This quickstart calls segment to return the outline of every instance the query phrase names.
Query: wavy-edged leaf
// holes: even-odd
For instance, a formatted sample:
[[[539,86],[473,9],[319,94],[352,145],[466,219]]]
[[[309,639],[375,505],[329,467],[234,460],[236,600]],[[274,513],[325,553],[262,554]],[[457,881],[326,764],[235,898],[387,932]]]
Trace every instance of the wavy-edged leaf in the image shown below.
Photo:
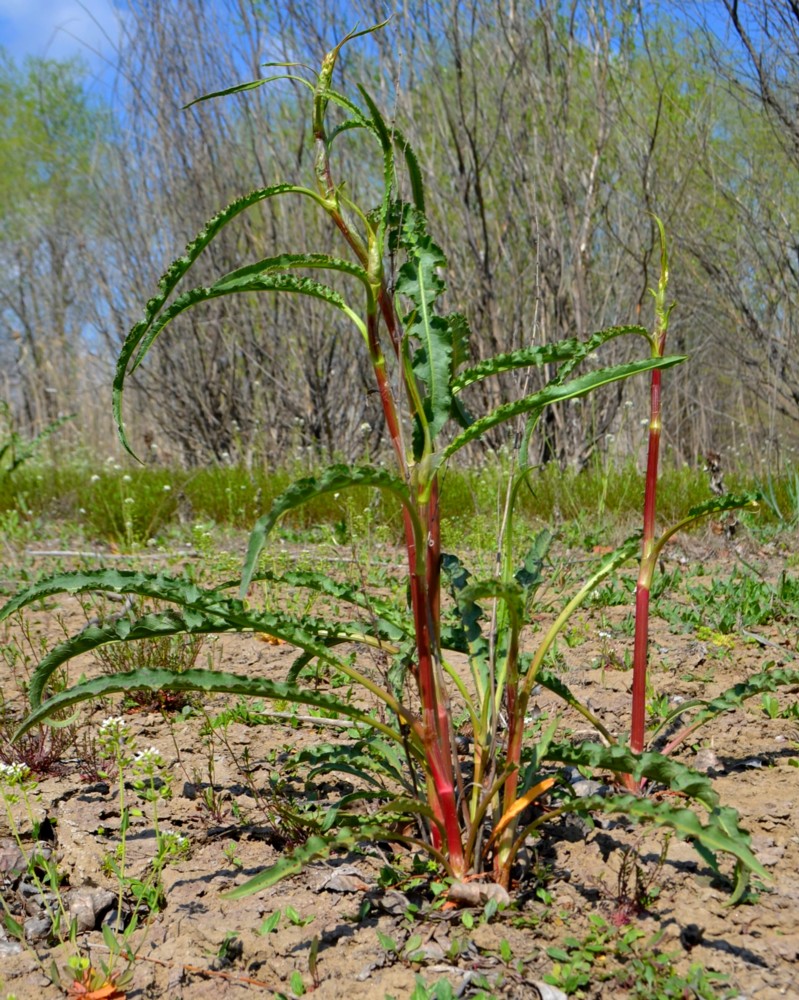
[[[691,508],[685,516],[675,524],[669,527],[656,541],[653,547],[653,554],[652,558],[656,560],[665,545],[676,533],[703,518],[715,514],[722,513],[729,510],[745,508],[754,511],[758,509],[763,497],[759,490],[744,494],[725,494],[721,496],[711,498],[704,502]]]
[[[317,775],[338,772],[356,775],[367,783],[382,788],[382,783],[375,777],[375,773],[382,773],[403,786],[407,784],[404,760],[397,751],[396,745],[372,737],[368,740],[345,745],[325,743],[302,750],[297,756],[296,760],[310,765],[309,777],[312,781]]]
[[[415,338],[419,346],[413,358],[414,373],[426,386],[425,406],[431,437],[435,437],[450,416],[451,402],[450,382],[452,361],[452,330],[446,319],[435,314],[433,308],[435,301],[445,289],[444,282],[435,271],[446,266],[446,257],[438,246],[427,236],[420,237],[410,252],[410,259],[399,269],[395,292],[411,300],[413,307],[404,317],[403,322],[407,335]]]
[[[537,392],[500,407],[478,420],[452,440],[438,456],[438,462],[446,460],[461,448],[494,427],[524,413],[537,412],[552,403],[580,397],[604,385],[656,369],[666,369],[686,360],[684,356],[667,356],[660,358],[652,358],[588,372],[566,383],[551,383]]]
[[[570,338],[560,342],[525,348],[486,359],[478,364],[461,372],[452,382],[452,394],[457,394],[470,385],[491,376],[525,367],[540,366],[545,364],[564,361],[574,357],[583,345],[575,338]]]
[[[507,609],[514,627],[520,627],[524,613],[524,591],[520,584],[514,580],[505,582],[495,578],[469,583],[460,593],[460,599],[473,604],[484,599],[494,599],[502,601]]]
[[[145,571],[125,570],[112,568],[92,571],[72,571],[56,575],[40,581],[14,597],[0,609],[0,621],[25,607],[42,599],[60,594],[75,594],[96,591],[104,591],[120,594],[130,594],[190,606],[230,600],[222,591],[226,587],[204,589],[188,578],[159,572],[149,573]]]
[[[223,693],[246,697],[274,699],[319,708],[378,730],[400,743],[400,734],[371,717],[367,712],[354,706],[347,699],[339,699],[328,693],[261,677],[248,677],[222,671],[203,669],[191,669],[180,672],[150,668],[142,668],[133,671],[103,676],[81,682],[55,694],[37,707],[23,720],[14,736],[15,739],[57,712],[88,700],[136,690]]]
[[[363,285],[366,292],[371,298],[372,290],[366,271],[360,265],[348,260],[321,253],[284,253],[262,259],[236,269],[223,275],[214,282],[214,288],[236,287],[240,280],[279,270],[308,268],[337,271],[357,278]]]
[[[362,319],[345,301],[340,294],[328,286],[307,277],[279,272],[263,272],[235,278],[224,278],[210,286],[196,287],[178,296],[158,317],[150,326],[146,334],[142,339],[135,357],[130,366],[131,373],[139,366],[154,342],[168,324],[184,311],[200,303],[232,294],[264,292],[299,294],[317,298],[339,309],[355,324],[363,338],[367,339],[367,329]],[[121,372],[118,362],[113,391],[120,393],[122,388],[120,379],[124,380],[128,372]]]
[[[579,347],[575,354],[562,365],[556,376],[556,381],[561,382],[568,377],[577,365],[589,355],[605,343],[620,336],[632,335],[643,337],[651,345],[651,334],[645,327],[638,325],[616,325],[593,333],[587,340],[580,342]]]
[[[543,566],[547,555],[554,539],[552,532],[547,529],[542,529],[535,537],[530,547],[525,555],[522,567],[514,575],[514,579],[522,589],[524,600],[528,605],[536,591],[543,581]]]
[[[382,260],[385,232],[388,221],[394,183],[394,149],[391,134],[377,105],[363,86],[357,86],[371,114],[373,127],[373,131],[382,147],[384,164],[383,175],[383,191],[379,221],[377,229],[377,247],[375,253],[378,260]]]
[[[776,691],[782,687],[799,685],[799,668],[789,667],[770,667],[735,685],[718,696],[708,701],[697,701],[678,706],[657,729],[661,729],[698,704],[702,706],[688,724],[692,732],[698,726],[719,715],[736,709],[742,706],[743,702],[755,696]]]
[[[673,791],[682,793],[702,803],[710,809],[717,808],[719,798],[708,777],[677,761],[656,752],[634,753],[627,747],[618,744],[608,747],[590,741],[575,745],[562,743],[550,745],[546,758],[575,767],[586,767],[611,771],[617,774],[631,774],[636,781],[646,778],[664,785]]]
[[[324,573],[312,571],[288,571],[280,574],[267,571],[253,575],[251,583],[266,582],[304,588],[352,605],[366,611],[378,621],[385,621],[404,635],[410,635],[413,627],[411,617],[402,614],[396,603],[365,592],[361,587],[337,580]],[[225,583],[223,587],[240,586],[240,581]]]
[[[281,613],[269,613],[247,609],[240,599],[231,597],[222,592],[229,584],[205,590],[192,581],[184,578],[122,570],[103,570],[88,573],[80,572],[63,574],[35,585],[13,599],[0,612],[1,619],[44,597],[62,593],[83,593],[97,590],[131,594],[176,604],[180,609],[147,614],[133,621],[125,618],[99,626],[91,626],[57,646],[42,660],[31,677],[29,693],[33,705],[38,706],[53,671],[73,657],[107,643],[186,633],[217,633],[229,631],[251,631],[270,635],[302,649],[309,658],[318,657],[343,670],[350,669],[329,651],[329,646],[342,641],[360,641],[377,644],[387,640],[396,643],[407,641],[407,632],[391,620],[378,617],[369,627],[359,623],[334,623],[305,616],[301,618]]]
[[[329,467],[320,477],[309,477],[296,481],[273,501],[270,511],[256,522],[251,534],[242,575],[240,595],[245,595],[257,567],[257,562],[268,535],[279,519],[286,513],[325,493],[336,492],[352,487],[361,486],[378,488],[394,495],[409,513],[416,526],[417,531],[421,531],[411,502],[409,489],[405,483],[385,470],[373,467],[352,467],[340,464]]]
[[[202,252],[226,225],[244,211],[265,200],[286,194],[293,193],[310,198],[320,205],[325,205],[317,192],[299,185],[284,183],[257,189],[233,201],[209,220],[201,231],[186,247],[182,256],[173,261],[158,282],[158,291],[146,304],[144,317],[129,332],[121,349],[114,382],[114,415],[123,445],[130,451],[121,416],[121,394],[128,364],[154,320],[181,279],[192,266]]]
[[[469,654],[476,664],[488,664],[489,644],[482,632],[480,622],[483,616],[483,610],[475,601],[469,588],[472,575],[463,565],[457,556],[443,552],[441,562],[442,574],[449,587],[460,618],[468,645]],[[442,647],[452,649],[451,645],[445,644],[442,637]]]
[[[575,798],[560,806],[560,811],[588,815],[597,812],[622,814],[635,822],[646,822],[658,827],[665,827],[672,830],[682,839],[690,841],[704,859],[718,872],[718,867],[715,857],[717,853],[728,853],[740,863],[736,868],[736,887],[732,901],[739,899],[745,884],[746,876],[742,868],[767,880],[771,877],[751,850],[749,834],[739,826],[738,813],[730,807],[716,808],[705,816],[705,824],[693,810],[678,806],[667,800],[658,801],[629,794]]]
[[[404,135],[397,127],[393,125],[393,135],[395,144],[404,154],[414,205],[421,213],[425,214],[425,202],[424,185],[421,170],[414,149]]]

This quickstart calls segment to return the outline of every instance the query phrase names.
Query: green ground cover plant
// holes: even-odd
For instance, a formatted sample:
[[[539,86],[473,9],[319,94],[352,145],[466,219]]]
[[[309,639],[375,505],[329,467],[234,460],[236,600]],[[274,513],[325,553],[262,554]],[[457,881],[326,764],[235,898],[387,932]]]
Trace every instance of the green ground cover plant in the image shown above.
[[[750,497],[717,497],[695,507],[659,536],[654,532],[660,426],[659,373],[686,359],[666,354],[668,262],[664,235],[653,333],[640,326],[612,326],[581,342],[574,339],[531,347],[472,363],[466,317],[444,310],[446,257],[428,232],[422,176],[414,152],[398,127],[387,122],[365,89],[356,102],[333,87],[333,74],[341,47],[366,32],[352,32],[327,55],[317,76],[289,75],[310,91],[316,156],[314,187],[285,183],[253,191],[220,211],[171,266],[121,350],[114,382],[114,412],[122,442],[130,450],[122,409],[125,383],[175,317],[216,297],[242,294],[299,295],[320,299],[348,320],[367,353],[393,454],[393,467],[338,465],[288,485],[254,525],[241,578],[209,587],[185,576],[120,570],[81,571],[41,581],[6,604],[1,619],[53,593],[122,592],[157,604],[154,611],[89,626],[50,651],[33,674],[30,685],[31,712],[18,735],[82,701],[141,689],[220,692],[306,706],[349,721],[353,730],[369,736],[369,755],[342,750],[326,766],[359,778],[359,787],[308,824],[307,837],[278,861],[231,892],[233,898],[257,891],[335,851],[385,839],[427,853],[454,886],[479,875],[509,889],[520,849],[547,823],[566,813],[617,814],[675,831],[694,845],[704,861],[717,870],[719,853],[735,860],[737,900],[751,871],[766,877],[733,808],[721,807],[710,780],[663,754],[643,751],[649,595],[658,555],[674,532],[702,517],[752,502]],[[524,497],[536,488],[530,443],[544,409],[649,372],[653,381],[643,545],[637,589],[631,745],[621,742],[544,665],[569,618],[618,567],[642,551],[638,535],[604,557],[560,610],[531,655],[522,652],[520,639],[541,588],[553,535],[546,527],[530,537],[517,513]],[[262,558],[282,517],[298,510],[338,500],[352,489],[381,493],[397,512],[406,556],[404,600],[387,598],[314,569],[264,570]],[[175,671],[148,667],[92,678],[56,694],[50,686],[56,670],[73,657],[113,643],[228,632],[257,632],[288,643],[298,651],[286,680],[197,668]],[[447,471],[472,443],[501,426],[515,428],[517,444],[507,462],[503,513],[493,574],[476,579],[459,556],[442,550],[441,522]],[[181,291],[183,278],[215,237],[242,212],[271,198],[300,198],[325,214],[350,255],[283,252],[246,264],[206,285]],[[377,207],[364,207],[334,173],[338,145],[354,138],[370,141],[377,153],[382,186]],[[599,742],[557,742],[558,717],[543,729],[531,727],[526,713],[536,684],[547,687],[594,726]],[[477,417],[475,386],[504,373],[549,370],[542,386]],[[349,618],[254,607],[254,593],[289,588],[347,607]],[[617,776],[607,794],[577,797],[561,776],[564,765]],[[647,347],[644,359],[603,368],[601,345],[616,337],[638,338]],[[472,734],[470,753],[461,753],[454,708],[466,716]],[[354,644],[380,654],[370,667],[345,650]],[[341,693],[317,686],[319,673],[346,679]],[[653,783],[668,787],[680,798],[643,795]],[[216,98],[260,85],[259,81],[209,96]],[[458,671],[452,653],[464,654],[469,670]]]
[[[294,479],[292,468],[246,469],[235,465],[190,469],[145,466],[128,468],[115,461],[93,462],[60,456],[52,463],[33,459],[5,481],[0,478],[0,521],[6,542],[29,544],[33,527],[41,534],[54,519],[88,542],[111,544],[135,551],[141,547],[182,543],[194,525],[211,523],[220,528],[246,529]],[[530,490],[517,496],[516,519],[530,529],[560,524],[562,540],[571,546],[588,550],[605,543],[622,527],[638,521],[643,503],[645,477],[632,462],[617,464],[609,460],[579,472],[551,463],[537,471]],[[440,505],[443,535],[449,545],[465,549],[481,548],[496,532],[496,508],[508,470],[507,456],[487,453],[477,463],[448,468]],[[396,544],[402,541],[401,518],[385,497],[354,489],[334,500],[330,495],[287,513],[276,530],[284,537],[315,541],[346,519],[348,501],[370,511]],[[707,498],[707,476],[702,468],[667,466],[660,471],[660,512],[666,523],[679,520],[686,509],[697,505]],[[783,524],[767,503],[753,530],[764,531]],[[749,477],[727,477],[737,493],[754,491],[757,484]],[[775,489],[794,474],[790,471],[775,479]],[[133,514],[132,530],[126,530],[125,514]],[[123,500],[133,497],[132,512],[127,510]]]

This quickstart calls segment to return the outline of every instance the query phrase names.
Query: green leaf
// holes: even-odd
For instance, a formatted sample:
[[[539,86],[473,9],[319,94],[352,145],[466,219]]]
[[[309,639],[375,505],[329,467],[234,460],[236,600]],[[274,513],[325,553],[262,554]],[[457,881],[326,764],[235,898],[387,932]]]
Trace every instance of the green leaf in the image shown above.
[[[486,431],[523,413],[539,412],[549,404],[582,396],[601,386],[642,373],[657,369],[664,369],[685,361],[684,356],[667,356],[662,358],[653,358],[605,368],[586,373],[567,383],[550,383],[544,389],[498,408],[484,417],[477,420],[454,439],[438,456],[438,463],[446,460],[466,444],[481,437]]]
[[[515,574],[514,578],[523,591],[525,602],[529,603],[543,580],[543,569],[544,561],[554,538],[553,534],[548,529],[544,529],[537,534],[524,558],[523,565]]]
[[[663,548],[670,538],[684,528],[707,516],[734,509],[746,508],[750,510],[757,510],[763,497],[760,491],[743,494],[726,494],[722,496],[712,498],[690,509],[685,517],[675,524],[669,527],[656,541],[653,547],[651,558],[654,564]]]
[[[585,341],[580,344],[578,349],[575,353],[558,371],[556,381],[561,382],[570,375],[576,366],[590,354],[605,343],[620,336],[632,335],[642,337],[651,344],[651,334],[645,327],[638,325],[620,325],[609,327],[594,333]]]
[[[178,672],[161,669],[143,668],[138,670],[111,675],[106,675],[82,682],[51,697],[37,707],[24,719],[13,738],[18,738],[56,712],[87,700],[100,698],[112,694],[144,689],[155,691],[198,691],[234,694],[246,697],[275,699],[324,709],[334,714],[379,729],[401,743],[401,735],[383,726],[364,711],[353,706],[348,701],[314,689],[305,689],[291,684],[258,677],[247,677],[222,671],[195,669]]]
[[[398,951],[397,945],[392,938],[377,929],[377,936],[380,946],[386,951],[390,953],[394,953]]]
[[[375,487],[390,493],[400,501],[412,517],[420,534],[421,529],[410,499],[410,493],[406,484],[386,471],[373,467],[351,467],[344,465],[333,465],[319,477],[309,477],[297,481],[275,499],[269,512],[258,520],[251,534],[242,575],[240,594],[244,596],[254,575],[259,557],[268,535],[281,516],[290,510],[294,509],[321,495],[357,486]]]
[[[394,161],[392,137],[379,109],[367,91],[362,86],[358,85],[359,90],[367,105],[372,117],[372,130],[382,146],[384,161],[383,192],[378,229],[378,245],[375,252],[378,260],[382,260],[384,235],[388,221],[394,182]]]
[[[443,552],[441,562],[442,574],[449,587],[467,638],[470,656],[478,663],[484,664],[488,662],[489,646],[480,626],[480,622],[483,616],[483,609],[476,603],[470,582],[471,574],[456,556]]]
[[[413,360],[414,374],[426,385],[425,403],[431,438],[435,437],[450,415],[451,403],[450,379],[452,360],[452,328],[445,318],[435,315],[432,307],[446,286],[435,270],[446,266],[446,257],[438,246],[425,235],[417,241],[410,258],[399,270],[395,291],[411,300],[413,307],[404,317],[403,322],[407,335],[415,338],[420,346]]]
[[[414,150],[410,143],[399,129],[393,126],[393,134],[395,145],[403,152],[409,177],[414,205],[420,213],[425,214],[425,202],[424,187],[421,170]]]
[[[312,861],[325,860],[335,851],[341,848],[351,850],[363,839],[381,839],[387,836],[388,832],[384,827],[366,825],[358,830],[342,830],[325,837],[313,835],[303,844],[283,854],[278,861],[241,885],[222,895],[228,899],[241,899],[268,888],[285,878],[298,873]]]
[[[279,272],[260,271],[249,275],[232,277],[227,275],[209,287],[197,287],[182,294],[168,307],[159,316],[152,324],[140,343],[130,366],[131,373],[140,365],[153,343],[169,323],[183,312],[197,304],[223,296],[242,293],[267,292],[299,294],[317,298],[337,308],[351,319],[365,340],[367,339],[367,329],[359,315],[351,309],[339,294],[327,286],[308,278]],[[119,357],[114,386],[121,392],[121,382],[129,372],[121,370],[122,356]]]
[[[552,744],[547,753],[548,758],[571,766],[607,770],[620,774],[631,774],[636,781],[645,778],[661,783],[673,791],[682,793],[701,802],[711,810],[718,806],[718,795],[708,777],[670,758],[656,752],[645,752],[639,755],[634,753],[627,747],[618,744],[608,747],[592,742],[584,742],[578,745],[566,744]]]
[[[241,267],[225,274],[215,281],[213,287],[224,289],[230,287],[235,290],[243,281],[275,271],[306,268],[336,271],[355,277],[361,282],[371,301],[372,290],[366,271],[359,265],[350,261],[318,253],[309,253],[297,254],[286,253],[262,259]]]
[[[704,859],[718,871],[715,855],[719,852],[730,854],[740,863],[736,868],[737,883],[734,898],[741,898],[741,880],[745,878],[744,870],[769,880],[769,874],[751,851],[749,834],[739,826],[737,812],[730,807],[713,809],[706,817],[707,821],[704,825],[697,814],[668,800],[658,801],[630,794],[606,796],[589,796],[581,799],[577,798],[562,805],[562,811],[589,814],[596,812],[621,813],[636,822],[648,822],[658,827],[669,827],[682,839],[690,841]]]
[[[272,76],[251,81],[236,85],[217,91],[208,93],[197,98],[182,106],[182,110],[186,110],[202,102],[256,89],[270,82],[281,80],[289,80],[296,81],[306,86],[313,91],[313,85],[303,77],[291,74],[279,74]],[[298,65],[294,63],[271,63],[265,65],[280,65],[288,67]]]
[[[377,595],[365,593],[361,586],[355,586],[335,579],[325,574],[312,571],[290,571],[280,574],[265,572],[253,575],[251,583],[267,581],[272,583],[304,588],[353,605],[364,610],[377,617],[378,622],[384,622],[405,635],[409,635],[412,628],[412,622],[407,616],[403,616],[395,603],[381,598]],[[241,581],[236,581],[235,586],[239,586]]]
[[[782,687],[799,685],[799,668],[787,667],[771,667],[734,686],[708,702],[702,703],[703,707],[690,722],[692,728],[728,711],[739,708],[747,700],[758,695],[775,691]],[[681,710],[671,713],[671,720],[682,714],[685,708],[680,706]]]
[[[126,337],[119,356],[114,383],[114,415],[121,439],[126,448],[130,451],[125,432],[121,414],[122,393],[128,364],[172,292],[203,251],[226,225],[244,211],[264,200],[293,192],[310,198],[322,206],[324,202],[315,191],[292,184],[279,184],[258,189],[233,201],[208,221],[203,229],[186,247],[183,255],[172,263],[159,281],[157,293],[147,302],[143,319],[133,327]]]
[[[466,387],[487,377],[524,367],[539,366],[572,358],[580,351],[582,344],[575,337],[560,342],[521,349],[513,352],[497,355],[463,371],[452,381],[452,392],[457,395]]]
[[[281,911],[277,910],[263,921],[257,932],[261,936],[265,936],[276,930],[282,915]]]

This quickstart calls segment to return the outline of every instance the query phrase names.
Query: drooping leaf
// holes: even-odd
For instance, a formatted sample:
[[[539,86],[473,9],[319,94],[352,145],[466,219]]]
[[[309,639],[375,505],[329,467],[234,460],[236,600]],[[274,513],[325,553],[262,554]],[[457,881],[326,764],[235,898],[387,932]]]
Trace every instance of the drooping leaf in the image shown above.
[[[203,669],[191,669],[179,672],[162,669],[142,668],[137,670],[99,677],[81,682],[52,696],[36,708],[23,720],[14,736],[16,739],[55,713],[87,700],[98,699],[113,694],[138,690],[191,692],[223,693],[263,699],[267,698],[324,709],[336,716],[346,718],[378,730],[401,744],[402,740],[400,734],[371,717],[367,712],[352,705],[347,698],[340,699],[328,693],[261,677],[247,677],[222,671]]]
[[[320,299],[340,310],[354,323],[363,338],[367,338],[367,329],[360,317],[344,300],[339,294],[329,287],[309,278],[280,272],[260,272],[253,274],[231,278],[227,276],[210,286],[193,288],[179,296],[158,316],[142,339],[130,368],[132,372],[140,365],[155,340],[178,315],[197,304],[220,297],[241,293],[264,292],[299,294]],[[120,371],[119,360],[114,384],[116,392],[121,392],[122,382],[128,373]]]
[[[739,899],[748,873],[753,873],[767,880],[771,877],[751,850],[749,834],[739,826],[737,811],[731,808],[716,808],[704,816],[705,824],[696,813],[669,800],[658,801],[629,794],[620,795],[577,797],[562,804],[562,811],[589,815],[595,812],[622,814],[635,822],[646,822],[658,827],[665,827],[672,830],[682,839],[688,840],[708,863],[718,872],[716,853],[727,853],[739,861],[735,874],[737,883],[732,901]]]
[[[269,512],[257,521],[251,534],[242,575],[240,594],[244,596],[255,572],[258,560],[268,535],[281,516],[290,510],[294,509],[321,495],[357,486],[374,487],[390,493],[400,501],[416,524],[417,529],[421,535],[421,529],[411,503],[409,490],[405,483],[385,470],[373,467],[352,467],[344,465],[330,466],[320,477],[309,477],[297,481],[275,499]]]
[[[204,250],[225,226],[243,212],[264,200],[292,193],[310,198],[320,205],[324,204],[318,193],[305,187],[287,183],[260,188],[234,200],[209,220],[200,232],[186,247],[182,256],[173,261],[159,281],[157,293],[147,302],[144,317],[128,333],[119,355],[114,383],[114,416],[121,440],[130,451],[121,414],[122,393],[128,364],[154,321],[179,282]]]
[[[667,529],[656,541],[653,547],[653,557],[655,560],[669,539],[673,537],[676,533],[703,518],[712,515],[735,509],[742,509],[757,510],[763,498],[760,492],[751,492],[744,494],[728,494],[711,498],[704,502],[691,508],[681,520]]]
[[[618,744],[608,747],[592,742],[584,742],[578,745],[561,743],[551,745],[547,753],[548,758],[571,766],[607,770],[617,774],[631,774],[636,781],[646,778],[664,785],[672,791],[682,793],[702,803],[709,809],[714,809],[719,803],[718,795],[708,777],[671,758],[655,752],[634,753],[627,747]]]
[[[718,696],[708,701],[695,701],[689,704],[681,705],[669,714],[666,720],[658,727],[658,731],[672,722],[697,704],[701,705],[700,709],[691,719],[689,724],[692,730],[700,725],[721,714],[737,709],[747,700],[755,696],[776,691],[780,688],[799,685],[799,667],[770,667],[733,686]]]

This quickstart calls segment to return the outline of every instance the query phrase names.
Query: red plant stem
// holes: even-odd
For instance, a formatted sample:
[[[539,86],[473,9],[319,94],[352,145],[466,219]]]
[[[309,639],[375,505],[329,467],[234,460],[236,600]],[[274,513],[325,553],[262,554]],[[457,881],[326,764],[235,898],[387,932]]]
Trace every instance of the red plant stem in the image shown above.
[[[438,698],[435,674],[435,652],[437,648],[440,608],[440,530],[438,484],[434,481],[429,502],[420,513],[427,530],[424,579],[419,572],[417,542],[409,514],[404,510],[403,520],[410,579],[410,587],[417,651],[416,679],[422,708],[422,739],[433,783],[430,796],[430,805],[436,819],[444,829],[447,842],[446,848],[453,871],[463,873],[464,861],[450,751],[451,737],[449,714]],[[375,312],[367,317],[370,354],[380,394],[383,411],[400,468],[406,468],[394,398],[385,370],[385,359],[378,340],[379,314]],[[434,824],[432,828],[433,847],[441,848],[439,828]]]
[[[636,591],[636,607],[633,661],[633,679],[630,748],[637,753],[642,753],[644,746],[646,702],[646,681],[648,660],[649,610],[650,591],[653,571],[657,485],[661,424],[661,370],[655,369],[651,375],[651,391],[649,441],[646,477],[642,555]]]
[[[440,533],[438,485],[435,479],[429,501],[420,512],[427,531],[424,578],[419,573],[417,543],[408,511],[403,512],[404,530],[409,567],[411,599],[417,647],[416,677],[422,708],[422,737],[433,786],[429,796],[432,813],[445,831],[447,853],[453,871],[458,877],[466,873],[450,752],[452,738],[450,716],[437,695],[436,674],[436,653],[438,649],[440,610]],[[395,354],[399,357],[400,343],[396,314],[385,286],[383,282],[377,297],[378,311],[370,312],[367,318],[369,350],[388,430],[401,472],[408,480],[408,468],[402,445],[401,433],[394,396],[386,374],[385,359],[378,337],[379,315],[383,316]],[[314,107],[314,137],[317,145],[316,172],[320,190],[327,199],[333,198],[335,188],[331,174],[324,120],[325,105],[321,98],[331,73],[339,50],[333,50],[323,64]],[[329,209],[329,214],[363,265],[368,266],[368,251],[337,206]],[[439,826],[432,825],[433,847],[440,847]]]

